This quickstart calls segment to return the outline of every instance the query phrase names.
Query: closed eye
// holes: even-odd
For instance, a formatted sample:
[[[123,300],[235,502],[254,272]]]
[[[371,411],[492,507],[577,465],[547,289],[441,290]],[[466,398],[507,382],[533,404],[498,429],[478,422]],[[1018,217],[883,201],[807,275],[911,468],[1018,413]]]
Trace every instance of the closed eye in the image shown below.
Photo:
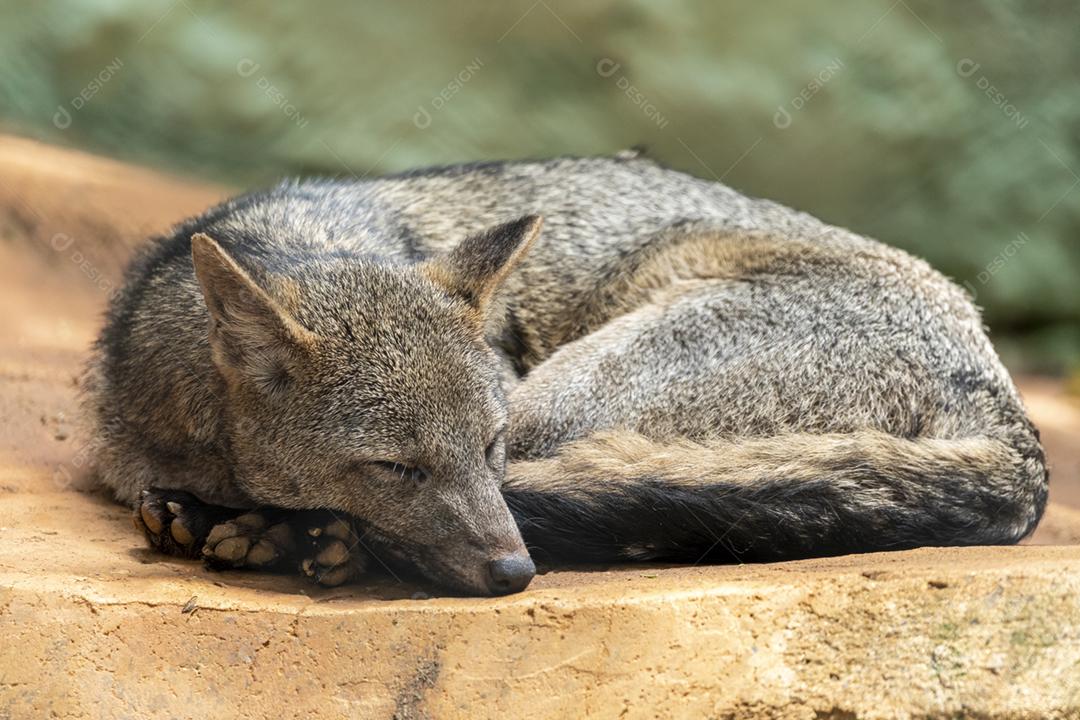
[[[386,461],[378,461],[371,464],[398,477],[402,480],[408,480],[418,484],[425,482],[430,478],[430,474],[425,468],[418,466],[411,466],[401,463]]]

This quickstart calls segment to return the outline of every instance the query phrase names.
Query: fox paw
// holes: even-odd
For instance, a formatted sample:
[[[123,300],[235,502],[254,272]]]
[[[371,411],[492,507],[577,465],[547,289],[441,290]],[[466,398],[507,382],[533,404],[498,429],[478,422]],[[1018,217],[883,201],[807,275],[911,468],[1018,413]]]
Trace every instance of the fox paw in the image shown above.
[[[319,584],[328,587],[338,586],[358,577],[366,570],[368,557],[361,548],[359,539],[351,522],[338,517],[332,513],[319,511],[307,517],[305,547],[300,564],[301,572]]]
[[[229,508],[205,504],[193,495],[184,491],[152,488],[142,492],[139,503],[132,516],[135,528],[143,533],[151,547],[166,554],[177,557],[194,558],[199,556],[206,538],[213,527],[240,512]]]
[[[324,511],[297,512],[282,517],[277,513],[253,511],[217,525],[208,533],[202,552],[208,566],[215,569],[285,569],[292,565],[321,585],[334,586],[342,584],[360,575],[366,567],[366,558],[358,548],[358,540],[350,523]]]
[[[294,554],[296,546],[293,527],[286,521],[276,521],[272,514],[259,511],[251,511],[216,525],[210,531],[202,548],[202,555],[208,566],[214,569],[270,569],[285,564]]]

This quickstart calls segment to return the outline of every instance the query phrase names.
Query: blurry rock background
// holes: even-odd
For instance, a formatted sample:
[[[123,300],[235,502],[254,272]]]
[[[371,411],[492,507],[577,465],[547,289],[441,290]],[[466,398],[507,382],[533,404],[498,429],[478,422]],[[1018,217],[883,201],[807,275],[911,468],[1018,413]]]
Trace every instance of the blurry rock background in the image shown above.
[[[215,181],[244,186],[266,184],[285,174],[367,175],[429,164],[488,158],[607,153],[641,143],[661,162],[794,206],[923,255],[974,293],[1008,362],[1025,370],[1064,371],[1080,367],[1080,8],[1073,0],[932,2],[928,0],[885,0],[689,2],[526,0],[500,3],[206,2],[200,0],[0,0],[0,129]]]

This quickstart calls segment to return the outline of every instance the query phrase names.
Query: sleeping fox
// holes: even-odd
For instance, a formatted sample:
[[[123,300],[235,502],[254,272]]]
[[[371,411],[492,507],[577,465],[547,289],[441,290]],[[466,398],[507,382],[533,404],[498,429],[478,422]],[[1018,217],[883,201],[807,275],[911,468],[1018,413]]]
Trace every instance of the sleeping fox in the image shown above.
[[[96,434],[98,477],[125,503],[153,546],[169,554],[205,558],[214,566],[274,569],[294,567],[328,585],[356,578],[372,554],[406,563],[441,585],[475,595],[522,591],[536,573],[533,561],[758,561],[922,546],[1014,543],[1034,529],[1046,502],[1048,473],[1037,434],[966,293],[917,258],[806,215],[625,153],[614,157],[483,163],[428,169],[368,180],[289,182],[226,202],[181,225],[137,256],[110,310],[85,378],[85,403]]]

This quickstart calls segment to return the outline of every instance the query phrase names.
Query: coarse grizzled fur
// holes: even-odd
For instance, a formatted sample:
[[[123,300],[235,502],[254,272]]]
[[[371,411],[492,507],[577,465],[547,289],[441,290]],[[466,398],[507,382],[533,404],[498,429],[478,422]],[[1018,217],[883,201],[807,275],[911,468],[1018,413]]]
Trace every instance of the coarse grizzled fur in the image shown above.
[[[189,491],[205,503],[240,508],[331,509],[353,515],[370,539],[443,583],[471,592],[493,592],[483,569],[494,558],[525,551],[553,560],[764,560],[931,545],[1014,543],[1034,529],[1046,502],[1048,473],[1037,435],[965,292],[920,260],[797,211],[665,168],[631,153],[614,157],[487,163],[428,169],[369,180],[289,182],[231,200],[181,225],[136,258],[111,309],[88,371],[86,403],[98,435],[100,476],[121,501],[137,506],[149,486]]]

